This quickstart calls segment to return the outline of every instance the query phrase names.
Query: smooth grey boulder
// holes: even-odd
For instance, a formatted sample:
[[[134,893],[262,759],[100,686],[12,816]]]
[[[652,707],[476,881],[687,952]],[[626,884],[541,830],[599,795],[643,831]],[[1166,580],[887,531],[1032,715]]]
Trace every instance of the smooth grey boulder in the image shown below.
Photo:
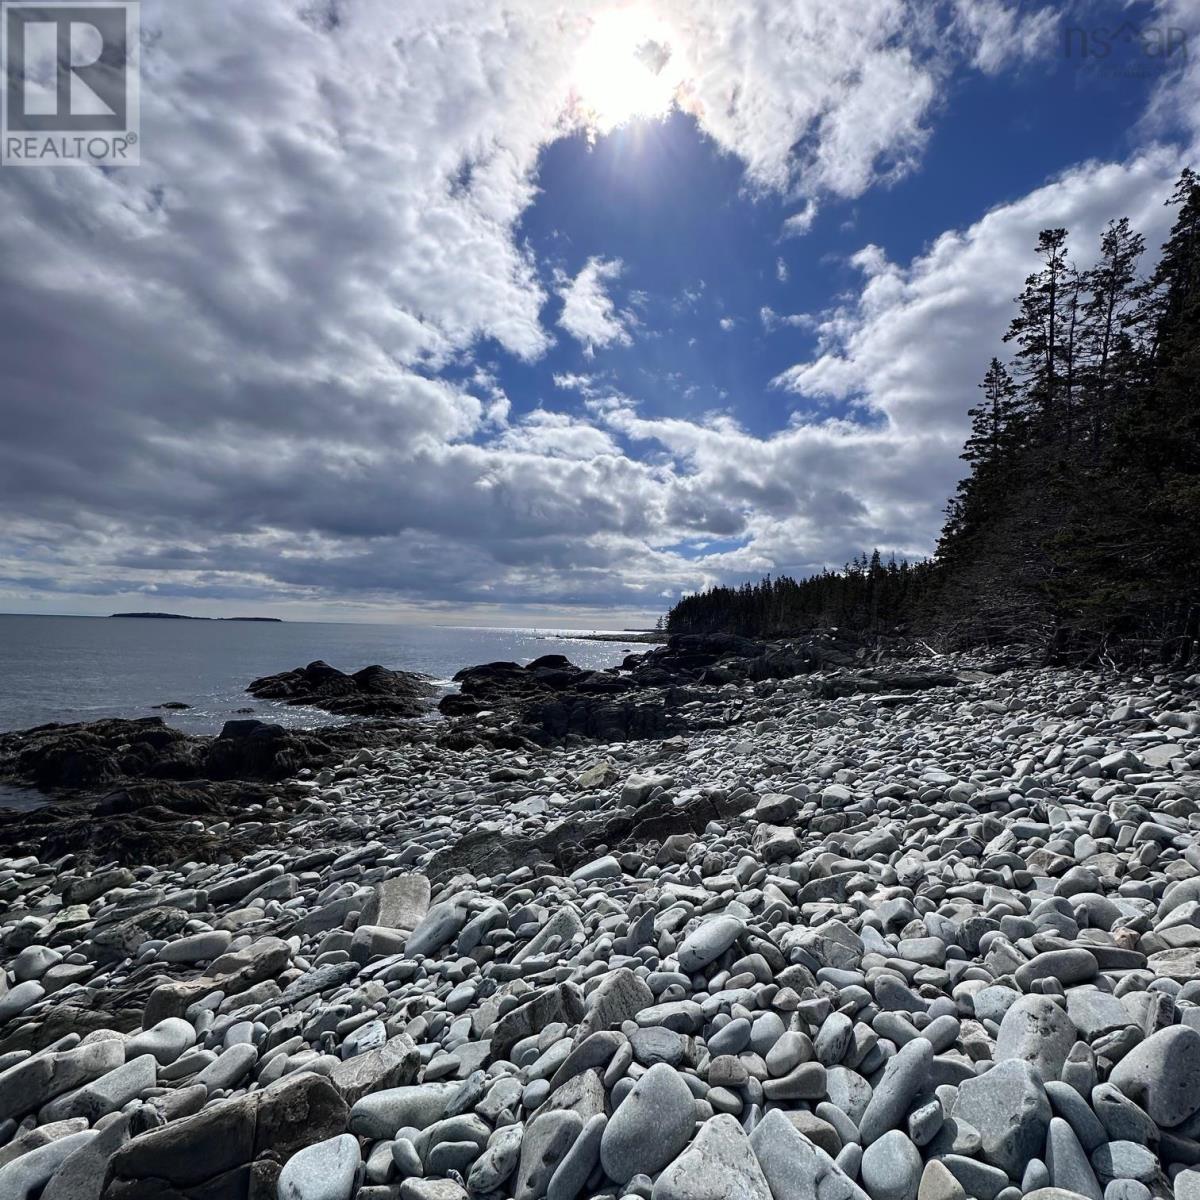
[[[100,1200],[105,1181],[107,1164],[115,1152],[129,1140],[131,1116],[125,1115],[108,1124],[91,1139],[72,1151],[54,1173],[39,1200]]]
[[[125,1059],[123,1038],[117,1035],[53,1053],[41,1054],[18,1063],[0,1074],[0,1121],[33,1111],[55,1097],[79,1087],[122,1065]]]
[[[514,1193],[515,1200],[541,1200],[546,1194],[553,1175],[583,1131],[585,1121],[573,1110],[559,1110],[542,1114],[528,1124],[522,1141],[519,1164]]]
[[[101,1117],[122,1108],[156,1083],[156,1061],[153,1055],[144,1053],[83,1087],[56,1099],[45,1105],[38,1116],[43,1122],[84,1116],[92,1125]]]
[[[816,1196],[822,1200],[869,1200],[867,1195],[837,1164],[830,1156],[796,1128],[782,1110],[771,1110],[756,1126],[750,1137],[750,1142],[774,1200],[812,1200]]]
[[[1088,1102],[1073,1088],[1062,1082],[1046,1083],[1046,1092],[1055,1115],[1067,1121],[1085,1152],[1089,1153],[1108,1138],[1105,1128]]]
[[[705,921],[689,934],[676,952],[676,957],[682,970],[690,974],[695,973],[711,963],[732,946],[743,931],[743,924],[738,918],[730,916],[718,916]]]
[[[914,1101],[926,1086],[930,1076],[934,1055],[932,1044],[923,1038],[917,1038],[905,1044],[887,1064],[858,1123],[863,1145],[868,1145],[887,1132],[900,1126]]]
[[[18,984],[5,992],[0,992],[0,1022],[5,1022],[19,1014],[45,996],[45,988],[37,981],[29,980]]]
[[[290,1157],[283,1167],[278,1180],[278,1200],[349,1200],[361,1160],[357,1138],[349,1134],[343,1134],[305,1147]]]
[[[490,1138],[487,1147],[473,1165],[467,1180],[470,1191],[479,1194],[497,1191],[517,1169],[520,1158],[525,1128],[521,1123],[499,1128]]]
[[[38,1195],[66,1160],[98,1137],[95,1130],[84,1130],[77,1133],[69,1134],[29,1151],[0,1168],[0,1196],[5,1200],[29,1200]]]
[[[615,1182],[623,1184],[637,1174],[654,1175],[675,1158],[691,1138],[695,1127],[696,1111],[692,1092],[675,1069],[663,1062],[653,1066],[640,1078],[610,1118],[601,1140],[601,1161],[606,1174]]]
[[[890,1130],[867,1146],[863,1154],[860,1170],[863,1186],[873,1200],[915,1200],[922,1173],[922,1160],[919,1150],[901,1130]]]
[[[1148,1186],[1157,1184],[1160,1174],[1160,1162],[1157,1156],[1145,1146],[1133,1141],[1112,1141],[1104,1144],[1094,1151],[1091,1160],[1101,1181],[1107,1183],[1117,1180],[1134,1180]]]
[[[547,1200],[576,1200],[583,1190],[589,1178],[599,1162],[600,1143],[608,1118],[602,1111],[587,1120],[580,1133],[554,1170],[546,1190]]]
[[[349,1132],[376,1140],[394,1137],[399,1128],[408,1127],[422,1130],[442,1119],[449,1104],[459,1090],[460,1084],[436,1082],[387,1089],[366,1095],[354,1103],[350,1111],[348,1126]]]
[[[424,919],[428,911],[431,892],[429,879],[425,875],[414,873],[395,876],[381,882],[363,907],[359,920],[361,924],[378,926],[407,931],[414,931]]]
[[[603,879],[620,878],[622,873],[619,861],[613,855],[608,855],[596,859],[575,869],[568,878],[577,884],[597,881]]]
[[[219,959],[226,951],[232,939],[232,934],[226,930],[208,930],[172,941],[158,951],[155,961],[182,964],[191,964]]]
[[[1016,983],[1027,992],[1035,982],[1046,979],[1055,979],[1065,987],[1085,982],[1095,977],[1099,970],[1097,958],[1083,946],[1045,951],[1037,955],[1033,959],[1018,967],[1015,973]]]
[[[161,1065],[168,1065],[176,1060],[197,1041],[196,1030],[189,1022],[181,1018],[168,1017],[148,1029],[130,1035],[125,1041],[125,1058],[129,1060],[147,1053],[152,1054]]]
[[[1069,1123],[1060,1117],[1053,1117],[1049,1123],[1044,1160],[1050,1175],[1051,1186],[1076,1192],[1093,1200],[1103,1200],[1103,1193],[1084,1149]]]
[[[947,1169],[961,1185],[969,1197],[976,1197],[980,1200],[995,1200],[998,1195],[1010,1186],[1010,1179],[1004,1170],[966,1155],[950,1153],[943,1156],[940,1160]]]
[[[1068,1015],[1047,995],[1027,995],[1021,997],[1008,1008],[1001,1022],[994,1057],[997,1062],[1013,1060],[1028,1063],[1036,1068],[1044,1081],[1057,1080],[1078,1034]]]
[[[723,1113],[704,1122],[692,1144],[662,1171],[654,1185],[651,1200],[772,1200],[772,1193],[746,1134],[734,1117]],[[549,1200],[574,1200],[574,1196],[569,1198],[551,1196]]]
[[[466,922],[468,910],[450,901],[443,901],[430,907],[425,915],[408,936],[404,944],[404,953],[409,956],[421,955],[426,956],[435,954],[459,934]]]
[[[1012,1059],[1000,1063],[982,1075],[965,1081],[959,1085],[952,1112],[953,1116],[962,1118],[979,1131],[982,1141],[980,1154],[985,1162],[1005,1171],[1011,1180],[1019,1180],[1029,1160],[1041,1155],[1052,1113],[1039,1073],[1030,1063]]]
[[[1146,1111],[1109,1082],[1096,1085],[1091,1092],[1091,1106],[1104,1133],[1098,1144],[1108,1140],[1130,1140],[1139,1141],[1152,1146],[1157,1145],[1161,1134],[1159,1127]]]
[[[1200,1110],[1200,1033],[1188,1026],[1177,1025],[1162,1029],[1136,1046],[1117,1063],[1108,1081],[1146,1111],[1159,1127],[1169,1129],[1181,1124]]]
[[[196,1075],[194,1082],[203,1084],[211,1094],[216,1091],[232,1088],[247,1076],[258,1060],[258,1052],[255,1046],[249,1043],[235,1043],[223,1052],[213,1061]]]

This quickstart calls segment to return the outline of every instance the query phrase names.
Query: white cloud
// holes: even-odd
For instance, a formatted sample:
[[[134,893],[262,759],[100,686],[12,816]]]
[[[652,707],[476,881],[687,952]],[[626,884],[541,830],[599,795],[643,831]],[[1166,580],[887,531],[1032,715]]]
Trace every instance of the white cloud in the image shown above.
[[[1116,166],[1088,166],[938,242],[907,266],[864,250],[862,295],[820,319],[817,357],[782,373],[779,384],[822,400],[854,402],[864,420],[797,424],[759,438],[722,416],[707,422],[647,418],[595,376],[559,374],[563,412],[519,413],[480,354],[536,362],[551,346],[546,273],[521,236],[544,147],[575,129],[572,74],[594,19],[612,0],[579,0],[548,17],[544,0],[457,0],[425,6],[358,0],[324,24],[291,0],[235,5],[144,2],[143,168],[109,173],[71,168],[0,172],[0,356],[5,364],[0,470],[0,584],[12,594],[157,590],[204,599],[352,597],[388,605],[398,593],[423,601],[627,603],[730,573],[838,562],[862,546],[926,549],[957,463],[962,417],[1043,221],[1087,229],[1123,210],[1150,229],[1174,166],[1165,151]],[[797,206],[791,232],[806,230],[827,193],[850,196],[913,167],[926,140],[938,85],[965,54],[983,67],[1039,44],[1035,27],[960,5],[951,31],[916,0],[777,4],[720,0],[643,0],[668,30],[679,103],[721,150],[738,157],[749,190],[776,189]],[[561,280],[563,329],[592,348],[630,343],[638,297],[612,302],[621,260],[595,255],[573,280]],[[1160,97],[1164,118],[1195,107],[1194,74]],[[738,548],[692,559],[669,548],[736,538]],[[807,323],[806,316],[759,315],[765,327]]]
[[[1193,164],[1200,153],[1200,7],[1191,0],[1160,0],[1152,16],[1142,24],[1148,43],[1157,51],[1150,59],[1162,72],[1148,111],[1142,124],[1144,133],[1156,134],[1181,126],[1190,131],[1193,141],[1191,149]]]
[[[617,310],[606,289],[608,285],[620,277],[625,265],[618,259],[608,260],[592,256],[575,277],[560,279],[559,294],[563,301],[563,308],[557,324],[590,351],[612,345],[628,345],[633,342],[628,327],[632,319],[631,314]]]
[[[595,375],[567,372],[565,373],[558,373],[553,376],[554,385],[561,390],[577,391],[586,396],[594,395],[597,390],[597,381]]]
[[[735,319],[727,316],[719,319],[718,324],[720,328],[724,332],[730,332],[735,328],[737,323]]]
[[[564,414],[538,409],[527,414],[516,424],[508,429],[497,443],[499,448],[539,456],[592,460],[598,456],[619,454],[618,447],[609,434],[587,422]]]
[[[1162,204],[1182,164],[1175,149],[1152,149],[1124,164],[1089,164],[1072,170],[1017,201],[994,209],[965,231],[948,231],[906,268],[890,262],[879,247],[867,246],[852,259],[867,279],[855,303],[828,313],[818,328],[824,346],[816,359],[781,372],[775,385],[811,397],[853,401],[888,418],[895,427],[937,427],[955,438],[962,432],[970,389],[988,355],[995,350],[1013,312],[1012,297],[1035,264],[1032,249],[1040,228],[1065,225],[1071,232],[1071,245],[1081,264],[1094,258],[1103,226],[1113,216],[1128,215],[1153,247],[1170,219]]]
[[[771,333],[781,328],[789,327],[794,328],[812,328],[817,323],[809,314],[780,314],[769,306],[763,306],[759,313],[760,321],[765,331]]]
[[[1048,52],[1061,35],[1061,25],[1065,13],[1050,6],[1031,10],[1024,4],[1008,3],[1004,0],[955,0],[958,27],[974,46],[973,64],[986,74],[995,74],[1009,64],[1035,58]]]
[[[788,281],[789,277],[789,269],[784,259],[780,256],[776,261],[776,275],[777,281],[783,283]]]
[[[780,236],[784,238],[800,237],[806,235],[810,230],[817,214],[817,206],[814,200],[808,199],[800,210],[786,218],[783,223]]]

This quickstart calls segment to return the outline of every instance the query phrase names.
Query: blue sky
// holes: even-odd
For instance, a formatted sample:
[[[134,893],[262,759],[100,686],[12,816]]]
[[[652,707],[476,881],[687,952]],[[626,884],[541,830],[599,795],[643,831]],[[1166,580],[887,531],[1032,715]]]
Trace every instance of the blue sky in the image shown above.
[[[997,0],[775,4],[760,0],[516,0],[502,10],[481,0],[455,0],[427,13],[377,0],[328,0],[322,11],[266,0],[250,14],[145,0],[142,166],[104,173],[85,168],[0,168],[0,328],[6,372],[0,464],[0,611],[101,612],[126,607],[354,619],[621,624],[653,618],[681,594],[714,582],[837,566],[864,548],[918,557],[932,550],[979,376],[999,344],[1040,227],[1066,224],[1077,261],[1085,266],[1107,219],[1127,214],[1156,247],[1172,180],[1194,157],[1200,113],[1199,18],[1191,3],[1009,5]]]

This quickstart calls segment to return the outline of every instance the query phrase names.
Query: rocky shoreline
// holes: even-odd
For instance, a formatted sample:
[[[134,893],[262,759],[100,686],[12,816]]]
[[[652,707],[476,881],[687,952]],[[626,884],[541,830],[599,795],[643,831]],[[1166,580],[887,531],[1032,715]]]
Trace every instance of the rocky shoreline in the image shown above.
[[[51,787],[61,798],[44,810],[0,815],[0,1196],[126,1200],[462,1200],[466,1197],[823,1200],[1143,1200],[1200,1196],[1200,675],[1108,675],[965,657],[883,659],[829,637],[763,645],[736,639],[675,639],[608,672],[582,672],[560,657],[467,669],[436,720],[375,720],[309,732],[236,721],[217,738],[192,738],[153,720],[0,734],[0,778]]]

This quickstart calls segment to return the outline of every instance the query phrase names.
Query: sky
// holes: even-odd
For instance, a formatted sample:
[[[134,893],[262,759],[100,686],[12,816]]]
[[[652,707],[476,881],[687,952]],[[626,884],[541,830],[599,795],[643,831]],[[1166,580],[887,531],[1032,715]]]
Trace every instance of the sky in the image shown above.
[[[650,622],[682,595],[713,584],[838,567],[865,549],[917,560],[933,551],[979,380],[1001,341],[1042,227],[1066,225],[1075,262],[1088,266],[1107,220],[1126,214],[1148,239],[1147,270],[1171,220],[1163,202],[1200,143],[1200,7],[1187,0],[1126,4],[1010,4],[995,0],[439,0],[194,0],[142,3],[140,167],[0,167],[0,611],[93,614],[129,609],[340,620],[635,625]]]

